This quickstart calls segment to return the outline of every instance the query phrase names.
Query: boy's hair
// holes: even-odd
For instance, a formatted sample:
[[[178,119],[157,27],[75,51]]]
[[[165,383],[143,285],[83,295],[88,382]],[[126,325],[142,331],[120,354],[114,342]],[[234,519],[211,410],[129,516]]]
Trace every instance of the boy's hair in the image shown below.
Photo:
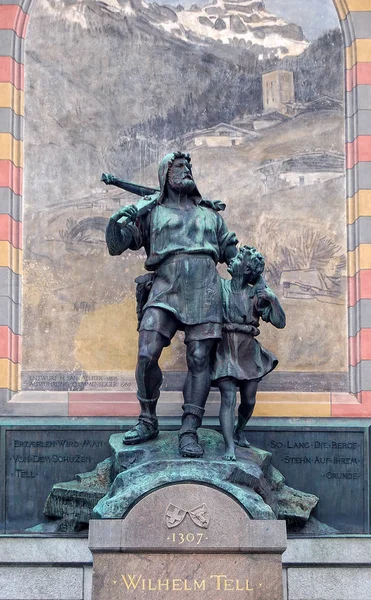
[[[263,273],[265,266],[265,261],[263,255],[257,251],[255,247],[245,245],[239,248],[239,252],[242,256],[244,263],[250,266],[253,272],[253,274],[257,277]]]

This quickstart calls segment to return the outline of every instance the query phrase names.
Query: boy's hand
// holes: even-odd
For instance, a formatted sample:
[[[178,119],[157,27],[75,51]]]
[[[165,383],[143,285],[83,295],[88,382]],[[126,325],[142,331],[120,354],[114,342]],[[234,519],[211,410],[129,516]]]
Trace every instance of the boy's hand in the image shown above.
[[[256,295],[259,301],[260,300],[268,302],[272,302],[275,298],[275,295],[269,287],[258,287],[256,290]]]

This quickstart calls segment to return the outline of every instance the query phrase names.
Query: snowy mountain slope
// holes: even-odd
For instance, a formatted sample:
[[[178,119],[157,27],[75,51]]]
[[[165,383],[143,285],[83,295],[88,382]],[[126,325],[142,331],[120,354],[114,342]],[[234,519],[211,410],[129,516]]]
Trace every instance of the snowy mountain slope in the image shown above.
[[[176,7],[143,0],[65,0],[59,0],[58,4],[44,0],[40,0],[47,12],[63,18],[71,24],[77,24],[84,28],[89,28],[89,14],[94,10],[101,14],[108,13],[117,18],[137,19],[177,39],[194,45],[211,46],[218,44],[247,49],[261,60],[300,55],[309,45],[300,26],[289,23],[267,11],[262,0],[213,0],[203,8],[194,3],[190,9],[186,9],[180,4]]]
[[[272,58],[276,57],[281,58],[289,55],[296,56],[302,53],[309,45],[300,27],[294,24],[289,24],[267,11],[262,1],[250,0],[216,0],[212,3],[201,8],[195,4],[187,11],[180,5],[175,9],[169,6],[162,6],[155,3],[149,4],[146,13],[153,19],[157,26],[182,39],[201,44],[218,42],[225,44],[231,44],[246,48],[258,55],[260,59]]]

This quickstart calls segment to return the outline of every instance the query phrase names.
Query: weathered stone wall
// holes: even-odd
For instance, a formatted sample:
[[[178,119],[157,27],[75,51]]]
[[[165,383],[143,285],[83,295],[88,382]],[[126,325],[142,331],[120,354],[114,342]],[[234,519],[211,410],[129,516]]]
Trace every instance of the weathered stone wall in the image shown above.
[[[0,541],[0,600],[87,600],[91,600],[92,556],[88,548],[87,539],[2,537]],[[362,537],[345,537],[334,539],[289,539],[287,549],[283,556],[283,583],[285,600],[370,600],[371,560],[371,539]]]

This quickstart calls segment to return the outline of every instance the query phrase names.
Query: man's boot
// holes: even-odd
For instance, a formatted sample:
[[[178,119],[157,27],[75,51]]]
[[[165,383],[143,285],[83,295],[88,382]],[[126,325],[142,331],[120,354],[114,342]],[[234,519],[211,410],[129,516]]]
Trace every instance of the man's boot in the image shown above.
[[[156,412],[156,408],[158,397],[155,399],[147,399],[137,396],[140,404],[141,410],[137,424],[124,435],[123,443],[127,445],[139,444],[157,437],[159,432],[158,423]]]
[[[234,429],[234,433],[233,435],[235,444],[241,447],[245,447],[246,448],[250,447],[250,443],[246,440],[244,432],[245,427],[250,417],[244,417],[238,409],[238,414],[237,423]]]
[[[198,441],[197,429],[202,425],[202,418],[205,410],[196,405],[186,403],[182,407],[183,411],[181,428],[179,432],[179,452],[181,456],[195,458],[199,458],[203,456],[203,448]]]

